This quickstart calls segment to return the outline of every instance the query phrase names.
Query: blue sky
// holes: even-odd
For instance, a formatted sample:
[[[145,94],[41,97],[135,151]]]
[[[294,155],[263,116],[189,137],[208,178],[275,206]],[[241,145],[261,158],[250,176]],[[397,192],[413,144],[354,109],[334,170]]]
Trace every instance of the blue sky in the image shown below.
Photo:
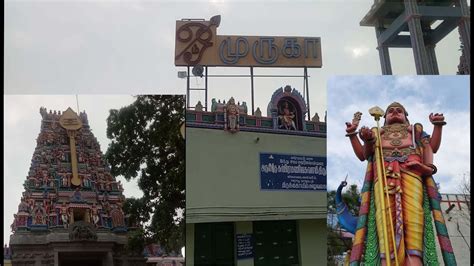
[[[441,186],[441,193],[460,193],[459,185],[464,174],[469,174],[470,164],[470,154],[469,150],[470,140],[469,76],[334,76],[328,80],[328,150],[328,190],[334,190],[344,178],[349,173],[348,183],[356,183],[360,187],[363,181],[363,176],[365,172],[366,162],[360,162],[353,152],[349,141],[345,134],[345,122],[351,122],[354,112],[359,111],[363,113],[359,128],[363,126],[373,127],[377,125],[368,113],[368,109],[376,105],[384,109],[393,101],[397,101],[404,105],[407,110],[410,123],[421,123],[428,134],[432,133],[433,127],[428,118],[430,113],[443,113],[447,124],[443,129],[443,136],[440,149],[434,156],[434,163],[438,168],[438,172],[434,178]]]

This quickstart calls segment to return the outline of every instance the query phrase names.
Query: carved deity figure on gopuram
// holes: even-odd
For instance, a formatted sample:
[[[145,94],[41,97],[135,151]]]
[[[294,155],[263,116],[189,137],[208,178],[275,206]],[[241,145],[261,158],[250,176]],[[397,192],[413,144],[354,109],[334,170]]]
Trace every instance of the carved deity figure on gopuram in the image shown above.
[[[291,110],[287,101],[284,101],[280,107],[279,110],[279,114],[280,124],[279,128],[290,130],[296,130],[296,126],[294,121],[295,117],[295,113]]]
[[[226,122],[225,129],[230,131],[231,132],[235,132],[239,130],[239,117],[240,113],[239,111],[239,107],[235,102],[234,98],[232,96],[225,107],[225,114]]]
[[[439,265],[435,242],[437,237],[445,265],[456,265],[456,262],[444,219],[440,207],[440,198],[437,186],[432,176],[438,171],[433,161],[433,155],[438,151],[441,142],[442,128],[446,123],[443,114],[429,114],[429,120],[434,126],[432,134],[428,135],[420,123],[410,124],[407,111],[403,105],[395,101],[384,110],[378,107],[371,108],[368,113],[375,118],[377,126],[370,129],[364,126],[357,131],[362,113],[356,112],[352,121],[346,123],[346,134],[358,159],[368,162],[364,183],[361,192],[361,202],[358,218],[351,215],[346,205],[341,199],[342,188],[348,184],[343,181],[337,190],[336,199],[338,216],[341,226],[355,234],[350,254],[349,265]],[[382,116],[385,120],[382,126],[378,123]]]

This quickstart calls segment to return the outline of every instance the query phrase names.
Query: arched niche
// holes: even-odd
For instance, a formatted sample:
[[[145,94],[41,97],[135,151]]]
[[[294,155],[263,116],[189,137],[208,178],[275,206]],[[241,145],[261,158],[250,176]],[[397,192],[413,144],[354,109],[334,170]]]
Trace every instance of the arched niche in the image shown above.
[[[304,119],[307,112],[307,108],[303,98],[301,94],[295,89],[288,85],[278,89],[273,93],[272,98],[268,106],[267,110],[268,116],[274,117],[274,128],[278,129],[291,130],[297,130],[302,131],[306,130],[305,125]]]
[[[117,209],[113,209],[110,214],[110,215],[112,219],[112,223],[113,227],[125,226],[124,225],[124,219],[123,215],[121,211]]]

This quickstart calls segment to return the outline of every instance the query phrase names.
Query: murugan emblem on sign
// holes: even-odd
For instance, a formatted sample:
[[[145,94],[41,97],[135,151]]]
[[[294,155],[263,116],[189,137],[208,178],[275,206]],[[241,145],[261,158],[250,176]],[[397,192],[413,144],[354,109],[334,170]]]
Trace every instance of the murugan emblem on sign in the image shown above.
[[[177,44],[185,46],[179,51],[175,51],[179,54],[175,55],[175,60],[183,60],[189,65],[193,65],[198,64],[207,48],[213,46],[216,30],[220,23],[220,15],[211,18],[209,22],[201,21],[193,21],[182,23],[182,25],[177,28],[176,37]]]

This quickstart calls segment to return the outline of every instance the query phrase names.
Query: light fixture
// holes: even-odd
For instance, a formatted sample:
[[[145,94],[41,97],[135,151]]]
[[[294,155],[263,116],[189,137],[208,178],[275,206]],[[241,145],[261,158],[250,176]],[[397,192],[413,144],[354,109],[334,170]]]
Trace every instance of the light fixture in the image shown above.
[[[203,77],[204,67],[201,65],[195,65],[192,70],[192,73],[194,76]]]
[[[178,78],[179,78],[183,79],[187,77],[187,71],[178,71]]]

